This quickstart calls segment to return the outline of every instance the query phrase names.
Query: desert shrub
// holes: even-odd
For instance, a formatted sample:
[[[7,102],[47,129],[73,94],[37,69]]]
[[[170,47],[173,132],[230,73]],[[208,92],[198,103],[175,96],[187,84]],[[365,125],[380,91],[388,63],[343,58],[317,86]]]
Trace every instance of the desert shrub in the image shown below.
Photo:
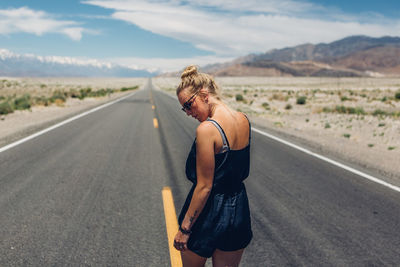
[[[113,91],[110,89],[101,89],[97,91],[96,91],[98,96],[105,96],[111,94]]]
[[[55,103],[57,100],[58,104],[60,102],[64,102],[66,101],[66,97],[64,92],[60,91],[55,91],[52,96],[51,96],[49,100],[50,100],[51,103]]]
[[[21,97],[19,97],[15,99],[13,105],[14,103],[14,109],[20,110],[29,109],[31,108],[31,98],[29,94],[26,94]]]
[[[356,107],[355,110],[355,114],[360,115],[365,115],[366,113],[362,107]]]
[[[79,98],[80,96],[80,92],[76,91],[78,90],[72,89],[69,91],[69,96],[72,98]]]
[[[283,101],[287,101],[288,97],[281,93],[274,93],[272,96],[271,101],[272,99],[274,100]]]
[[[331,128],[331,125],[329,123],[325,123],[325,129]]]
[[[242,95],[240,94],[236,94],[235,98],[237,102],[238,101],[243,101],[244,99]]]
[[[4,96],[0,96],[0,101],[5,100],[7,98]]]
[[[387,97],[385,95],[381,100],[382,102],[386,102],[387,101]]]
[[[384,111],[379,109],[377,109],[371,114],[374,116],[382,116],[387,115],[387,112]]]
[[[346,96],[342,96],[341,99],[342,102],[345,101],[351,100]]]
[[[40,88],[46,88],[48,86],[46,84],[42,84],[41,83]]]
[[[342,137],[349,138],[350,138],[351,135],[346,133],[342,135],[344,136]]]
[[[135,86],[131,87],[123,87],[119,90],[121,91],[124,91],[133,90],[137,89],[139,86]]]
[[[80,94],[78,98],[82,100],[83,99],[86,97],[88,97],[92,90],[89,86],[88,88],[83,88],[79,90]]]
[[[348,114],[356,114],[356,108],[352,107],[347,107],[346,109]]]
[[[10,113],[12,113],[14,111],[12,107],[9,103],[10,102],[4,102],[0,103],[0,114],[3,115]]]
[[[54,104],[56,104],[58,106],[64,106],[64,102],[66,102],[61,99],[55,99]]]
[[[336,112],[342,114],[351,114],[364,115],[366,114],[363,108],[361,107],[346,107],[342,105],[341,106],[337,105],[335,109]]]
[[[397,147],[390,146],[389,145],[388,150],[393,150]]]
[[[386,124],[382,122],[378,124],[378,127],[382,127],[386,125]]]
[[[373,147],[375,145],[373,144],[368,144],[368,147]]]
[[[346,113],[346,107],[345,106],[341,106],[337,105],[335,109],[336,112],[344,114],[342,113]]]
[[[302,105],[306,103],[306,97],[304,96],[300,96],[299,98],[298,96],[296,103],[300,105]]]
[[[105,89],[101,89],[99,90],[90,92],[88,95],[90,97],[99,97],[104,96],[108,93],[107,92]]]
[[[346,109],[348,114],[355,114],[360,115],[365,114],[365,110],[364,112],[363,108],[359,107],[347,107]]]
[[[332,112],[332,109],[328,107],[323,107],[322,111],[326,113],[328,113]]]
[[[292,105],[291,104],[287,104],[285,107],[286,110],[288,110],[292,109]]]
[[[262,105],[262,107],[268,110],[270,109],[269,104],[267,102],[263,102]]]
[[[252,96],[257,97],[258,97],[258,94],[255,94]]]
[[[395,99],[400,100],[400,91],[399,91],[395,93]]]
[[[43,96],[39,96],[41,97],[35,97],[34,100],[34,104],[39,105],[41,105],[48,106],[50,101],[49,100],[49,99]]]

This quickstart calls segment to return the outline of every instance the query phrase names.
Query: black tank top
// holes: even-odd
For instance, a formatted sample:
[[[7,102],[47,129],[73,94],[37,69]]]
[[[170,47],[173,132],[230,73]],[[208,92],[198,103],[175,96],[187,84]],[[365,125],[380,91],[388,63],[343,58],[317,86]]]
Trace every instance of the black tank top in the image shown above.
[[[243,180],[248,177],[250,166],[250,151],[251,129],[250,120],[249,123],[249,141],[247,146],[239,150],[230,150],[229,143],[221,126],[215,121],[210,119],[206,119],[212,122],[220,132],[222,137],[224,146],[221,153],[215,154],[215,164],[213,186],[213,192],[232,192],[241,189]],[[186,176],[191,182],[195,184],[197,183],[196,165],[196,138],[193,143],[186,162]]]

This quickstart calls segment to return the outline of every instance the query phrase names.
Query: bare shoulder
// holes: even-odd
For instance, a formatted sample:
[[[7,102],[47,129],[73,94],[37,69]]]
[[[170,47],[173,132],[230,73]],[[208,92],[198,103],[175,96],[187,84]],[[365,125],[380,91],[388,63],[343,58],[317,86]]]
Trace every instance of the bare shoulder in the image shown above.
[[[197,139],[202,138],[200,139],[213,137],[216,133],[216,129],[214,125],[210,122],[208,121],[204,121],[197,127],[196,131],[196,135]]]

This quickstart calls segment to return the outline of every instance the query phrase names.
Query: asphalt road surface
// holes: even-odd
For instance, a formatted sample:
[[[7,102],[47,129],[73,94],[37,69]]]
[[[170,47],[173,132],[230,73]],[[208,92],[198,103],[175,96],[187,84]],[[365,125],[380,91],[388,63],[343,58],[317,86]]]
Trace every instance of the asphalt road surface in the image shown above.
[[[0,266],[170,266],[169,252],[161,192],[164,186],[171,187],[178,214],[190,186],[184,175],[184,165],[198,122],[184,115],[177,100],[153,89],[150,81],[147,86],[133,95],[114,104],[71,122],[10,149],[0,153]],[[254,237],[242,258],[242,266],[398,266],[400,262],[400,193],[370,181],[254,132],[252,136],[252,156],[250,177],[246,181],[250,204]],[[158,119],[158,128],[154,127],[153,118]]]

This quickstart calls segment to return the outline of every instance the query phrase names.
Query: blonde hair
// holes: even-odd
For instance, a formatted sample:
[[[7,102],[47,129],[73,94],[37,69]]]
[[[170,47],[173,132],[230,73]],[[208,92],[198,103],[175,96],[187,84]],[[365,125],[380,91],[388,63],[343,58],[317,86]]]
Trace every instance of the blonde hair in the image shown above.
[[[219,92],[219,88],[214,79],[211,75],[204,73],[199,73],[197,66],[193,65],[189,65],[184,70],[181,75],[181,82],[176,90],[177,96],[184,88],[189,88],[189,92],[193,94],[197,92],[203,88],[207,88],[209,93],[214,96],[219,100],[220,100]]]

